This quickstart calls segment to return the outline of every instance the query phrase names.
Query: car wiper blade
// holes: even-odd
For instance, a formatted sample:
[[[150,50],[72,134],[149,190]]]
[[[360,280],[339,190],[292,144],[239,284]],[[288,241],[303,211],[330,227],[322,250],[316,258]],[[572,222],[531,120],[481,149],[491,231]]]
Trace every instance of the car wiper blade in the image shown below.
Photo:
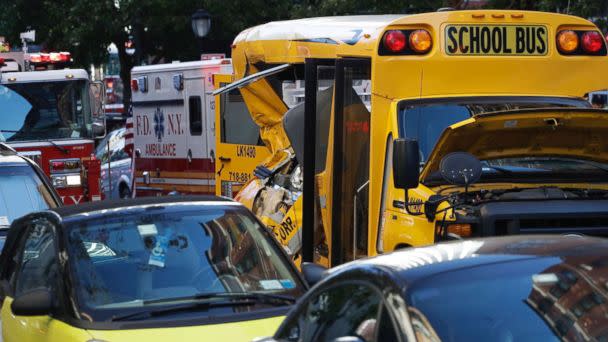
[[[240,292],[238,293],[226,293],[227,296],[231,298],[244,299],[250,299],[258,301],[267,302],[280,302],[289,304],[293,304],[296,302],[296,298],[294,296],[277,294],[273,293],[255,292]]]
[[[168,307],[150,308],[122,315],[116,315],[110,318],[110,321],[114,321],[137,320],[167,315],[185,311],[206,310],[214,306],[226,306],[249,305],[255,304],[255,302],[251,300],[246,300],[244,301],[199,301],[186,304],[169,306]]]
[[[216,292],[212,293],[204,293],[191,296],[171,298],[154,300],[144,301],[144,304],[156,304],[166,302],[187,300],[230,299],[255,300],[259,302],[264,302],[268,303],[272,302],[279,303],[286,303],[291,304],[295,303],[296,299],[295,297],[288,295],[284,295],[272,293],[256,292]]]
[[[172,302],[190,300],[196,300],[187,304],[156,308],[151,308],[140,311],[114,316],[109,320],[113,321],[120,321],[136,319],[142,319],[165,315],[183,311],[207,309],[214,306],[234,306],[259,304],[260,303],[282,305],[290,305],[296,302],[296,298],[292,296],[276,294],[248,292],[239,293],[207,293],[191,296],[144,301],[144,305],[157,304],[168,302]]]

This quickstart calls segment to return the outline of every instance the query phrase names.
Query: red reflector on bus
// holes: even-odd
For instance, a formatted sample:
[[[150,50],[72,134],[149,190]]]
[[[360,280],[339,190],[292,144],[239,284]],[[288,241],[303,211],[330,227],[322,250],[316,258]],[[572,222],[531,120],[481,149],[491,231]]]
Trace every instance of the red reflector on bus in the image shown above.
[[[590,31],[584,33],[582,37],[582,47],[586,52],[595,53],[601,50],[604,42],[601,34],[595,31]]]
[[[384,44],[387,49],[392,52],[398,52],[402,50],[406,47],[406,39],[405,35],[402,31],[398,30],[391,30],[386,33],[384,37]]]
[[[132,79],[131,82],[131,87],[133,91],[138,91],[138,83],[136,79]]]

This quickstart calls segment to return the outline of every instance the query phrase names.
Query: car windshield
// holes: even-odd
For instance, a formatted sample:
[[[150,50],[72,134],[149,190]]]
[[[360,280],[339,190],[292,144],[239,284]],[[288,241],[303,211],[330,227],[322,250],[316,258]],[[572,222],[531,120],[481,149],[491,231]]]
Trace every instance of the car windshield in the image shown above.
[[[16,83],[0,86],[0,107],[2,111],[0,118],[0,141],[21,141],[68,138],[87,138],[92,136],[88,90],[85,79],[68,81]]]
[[[39,177],[31,167],[27,166],[8,166],[0,168],[0,228],[8,226],[14,219],[34,211],[44,210],[55,206],[52,195],[42,182]]]
[[[558,107],[589,107],[588,103],[582,100],[558,98],[543,98],[507,97],[501,98],[494,97],[486,99],[481,98],[450,100],[444,100],[412,105],[405,104],[398,112],[399,130],[399,136],[411,139],[417,139],[419,143],[421,162],[425,162],[435,146],[439,138],[445,129],[454,124],[467,119],[474,115],[484,113],[531,108]]]
[[[75,218],[66,222],[70,260],[79,309],[94,321],[110,320],[115,317],[160,306],[188,302],[195,302],[206,295],[247,294],[265,294],[299,296],[303,291],[302,284],[289,265],[286,258],[270,240],[268,233],[244,207],[229,205],[175,205],[170,205],[109,212],[100,216]]]
[[[547,257],[521,260],[502,262],[445,272],[422,280],[411,287],[407,297],[412,324],[415,330],[423,329],[430,334],[435,334],[443,341],[549,341],[570,340],[574,341],[601,340],[608,322],[608,309],[606,293],[603,289],[607,280],[607,262],[601,257],[586,257],[582,250],[580,255],[565,258]]]

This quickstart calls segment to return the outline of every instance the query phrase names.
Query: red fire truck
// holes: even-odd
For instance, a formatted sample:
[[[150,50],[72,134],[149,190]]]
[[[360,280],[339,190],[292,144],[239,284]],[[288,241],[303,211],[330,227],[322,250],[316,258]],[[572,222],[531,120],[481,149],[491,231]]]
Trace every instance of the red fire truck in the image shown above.
[[[19,52],[0,53],[0,65],[3,65],[0,74],[0,140],[16,149],[20,154],[28,157],[36,162],[50,178],[65,204],[77,204],[83,202],[100,200],[100,162],[94,158],[95,139],[105,135],[105,128],[103,122],[103,87],[101,83],[91,82],[85,70],[65,68],[71,63],[71,54],[63,52],[59,53],[30,54]]]

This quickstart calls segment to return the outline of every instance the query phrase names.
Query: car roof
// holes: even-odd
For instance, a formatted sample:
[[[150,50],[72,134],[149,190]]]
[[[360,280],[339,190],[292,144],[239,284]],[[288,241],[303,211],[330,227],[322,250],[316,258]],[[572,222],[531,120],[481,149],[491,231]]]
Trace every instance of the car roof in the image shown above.
[[[5,164],[27,164],[27,162],[23,157],[18,155],[16,151],[10,146],[2,142],[0,142],[0,163]]]
[[[21,156],[13,154],[8,154],[0,153],[0,165],[11,164],[27,164],[27,162]]]
[[[331,275],[348,277],[347,273],[362,271],[366,273],[379,270],[400,285],[410,285],[420,280],[445,272],[457,270],[469,269],[480,266],[503,262],[512,262],[549,257],[556,257],[561,258],[563,263],[568,263],[567,256],[602,256],[608,258],[608,239],[594,237],[565,235],[515,235],[489,238],[472,239],[454,242],[440,243],[432,246],[406,249],[397,251],[383,255],[359,260],[342,265],[327,271]]]
[[[208,195],[179,195],[177,196],[167,196],[145,197],[130,199],[121,199],[101,201],[83,203],[78,205],[65,206],[51,209],[55,213],[64,218],[80,214],[98,212],[104,210],[125,208],[125,210],[133,207],[152,206],[162,204],[193,202],[206,202],[208,203],[219,202],[227,204],[235,204],[236,202],[226,198]]]

